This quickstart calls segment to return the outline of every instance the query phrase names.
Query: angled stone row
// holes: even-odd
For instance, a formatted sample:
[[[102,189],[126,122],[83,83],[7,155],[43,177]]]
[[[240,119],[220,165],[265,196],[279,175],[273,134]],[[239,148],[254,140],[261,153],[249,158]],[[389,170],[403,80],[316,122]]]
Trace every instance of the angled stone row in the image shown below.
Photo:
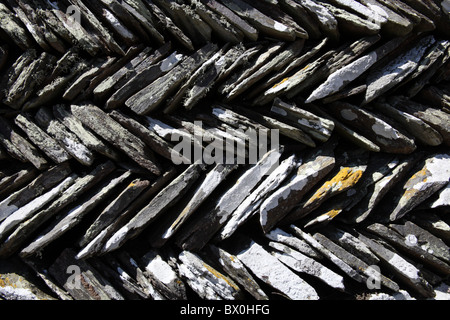
[[[283,297],[289,299],[406,299],[447,298],[450,270],[450,222],[448,218],[450,175],[450,76],[449,9],[446,1],[329,1],[295,0],[264,1],[240,0],[164,1],[136,0],[80,1],[9,0],[0,5],[0,101],[0,157],[4,167],[0,173],[0,258],[19,270],[24,262],[54,299],[267,299]],[[36,298],[33,293],[23,294],[0,273],[0,298]],[[243,147],[246,164],[218,163],[230,148]],[[259,146],[252,133],[263,133],[276,148],[260,149],[257,160],[248,151]]]

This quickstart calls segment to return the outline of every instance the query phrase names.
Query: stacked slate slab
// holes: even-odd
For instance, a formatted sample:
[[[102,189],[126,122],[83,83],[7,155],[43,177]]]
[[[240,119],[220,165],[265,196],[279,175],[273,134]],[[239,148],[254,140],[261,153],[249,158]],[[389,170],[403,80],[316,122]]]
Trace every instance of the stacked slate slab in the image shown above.
[[[260,300],[281,299],[304,300],[333,299],[450,299],[450,7],[447,1],[323,0],[99,0],[5,0],[0,5],[0,267],[0,299],[117,300]],[[253,138],[265,135],[266,148]],[[239,152],[227,158],[229,149]]]

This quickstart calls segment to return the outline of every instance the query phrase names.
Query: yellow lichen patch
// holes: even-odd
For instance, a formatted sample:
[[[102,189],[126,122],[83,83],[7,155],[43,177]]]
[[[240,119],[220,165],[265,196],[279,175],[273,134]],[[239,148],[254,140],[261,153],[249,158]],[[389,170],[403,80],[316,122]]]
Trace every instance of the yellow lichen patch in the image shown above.
[[[306,71],[310,66],[310,64],[306,65],[303,69],[300,70],[302,71]]]
[[[272,89],[273,89],[279,86],[285,82],[289,80],[289,77],[284,78],[282,81],[281,81],[273,86]]]
[[[225,276],[213,268],[206,264],[203,264],[204,267],[212,274],[217,278],[220,279],[224,280],[225,282],[236,290],[239,290],[239,287],[238,287]]]
[[[427,168],[423,168],[423,169],[415,173],[408,181],[405,185],[406,189],[407,188],[416,184],[420,182],[426,182],[429,175]]]
[[[17,288],[17,286],[14,282],[10,282],[12,281],[7,277],[0,277],[0,287],[10,287]]]
[[[359,181],[363,174],[363,170],[349,167],[344,167],[330,180],[325,182],[314,194],[308,201],[306,204],[307,205],[315,201],[322,199],[327,195],[344,191],[352,187]]]
[[[330,218],[332,219],[338,215],[338,214],[342,212],[342,210],[340,209],[334,209],[332,210],[331,210],[324,215],[326,215]]]

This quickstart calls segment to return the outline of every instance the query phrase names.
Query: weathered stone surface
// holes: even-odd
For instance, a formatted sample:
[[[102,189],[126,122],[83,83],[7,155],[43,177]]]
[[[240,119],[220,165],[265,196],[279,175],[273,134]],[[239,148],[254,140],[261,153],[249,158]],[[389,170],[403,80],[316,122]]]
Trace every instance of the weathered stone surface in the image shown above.
[[[0,203],[0,222],[23,206],[50,189],[67,177],[71,172],[70,166],[66,163],[53,167],[39,175],[38,177],[21,189],[13,193],[1,202]]]
[[[151,243],[155,247],[161,247],[179,230],[192,214],[194,214],[201,204],[205,202],[214,190],[226,179],[228,175],[236,169],[237,165],[229,165],[217,164],[214,168],[210,170],[195,191],[190,200],[178,215],[176,215],[174,219],[167,220],[167,222],[160,222],[158,228],[162,232],[156,232],[152,237]]]
[[[15,123],[27,134],[28,138],[46,154],[52,160],[57,163],[61,163],[66,161],[72,157],[52,138],[45,132],[34,123],[30,120],[29,116],[24,116],[19,114],[15,119]]]
[[[135,69],[146,59],[152,50],[152,47],[146,47],[135,57],[128,62],[116,72],[102,81],[93,91],[94,97],[96,101],[100,101],[104,100],[112,94],[114,89],[120,88],[120,84],[119,86],[118,83],[125,82],[127,78],[135,75],[136,73]]]
[[[2,102],[14,109],[19,109],[23,106],[27,99],[31,97],[35,91],[42,83],[48,75],[49,68],[55,60],[55,57],[54,57],[44,51],[39,57],[24,67],[22,71],[17,76],[8,88],[8,90]]]
[[[92,165],[94,161],[94,156],[90,150],[85,146],[81,142],[75,134],[70,131],[62,124],[58,120],[54,119],[51,110],[46,108],[41,108],[36,114],[35,118],[36,122],[63,147],[70,155],[77,160],[82,164],[88,166]]]
[[[346,215],[341,218],[348,223],[362,223],[374,210],[387,193],[400,181],[406,176],[420,158],[416,154],[403,160],[396,165],[393,163],[394,167],[392,171],[382,178],[374,183],[373,185],[368,187],[367,195],[346,214]]]
[[[83,247],[90,242],[104,229],[114,222],[117,218],[150,184],[150,182],[146,180],[134,180],[122,191],[120,195],[111,202],[98,216],[79,241],[79,245]]]
[[[329,145],[324,147],[316,153],[314,153],[299,167],[297,171],[290,179],[271,195],[261,204],[260,211],[260,222],[263,229],[267,234],[279,221],[290,217],[289,213],[301,200],[306,193],[327,174],[331,171],[335,164],[334,154],[333,152],[334,146]]]
[[[332,5],[328,3],[321,2],[320,4],[330,11],[337,21],[340,28],[340,33],[348,33],[356,35],[371,35],[375,34],[379,32],[381,28],[379,24],[372,22],[372,17],[368,18],[363,18],[357,15],[345,10]],[[363,6],[355,1],[352,1],[353,3],[357,3],[358,6]]]
[[[124,298],[99,271],[95,269],[88,263],[74,259],[75,253],[72,249],[65,249],[61,254],[49,268],[49,274],[54,277],[59,284],[67,290],[74,299],[87,300],[124,300]],[[72,267],[77,265],[81,273],[79,278],[74,281],[74,277],[69,277],[77,270]],[[81,285],[77,286],[75,281],[76,281]]]
[[[72,105],[71,108],[72,113],[85,125],[102,137],[104,139],[116,147],[124,152],[133,160],[144,168],[157,175],[161,174],[159,167],[154,158],[152,151],[139,139],[124,128],[107,114],[99,108],[93,105]]]
[[[429,253],[437,257],[448,264],[450,261],[450,253],[448,245],[442,240],[428,231],[420,227],[411,221],[407,221],[403,224],[390,224],[389,227],[393,229],[402,235],[406,239],[414,240],[408,244],[418,246]],[[412,235],[413,237],[409,237]]]
[[[224,47],[215,53],[208,59],[202,62],[202,63],[195,71],[190,74],[186,80],[177,91],[172,98],[170,98],[165,109],[164,108],[164,113],[172,113],[178,106],[182,104],[182,100],[186,101],[190,97],[187,92],[191,89],[196,85],[200,85],[205,75],[207,76],[208,72],[211,66],[213,69],[213,75],[217,74],[214,67],[217,61],[219,61],[227,47],[227,44]]]
[[[227,300],[238,300],[242,293],[240,288],[228,277],[215,269],[206,263],[197,255],[188,251],[182,251],[178,258],[181,262],[178,266],[179,271],[182,276],[187,279],[187,282],[191,288],[197,292],[200,296],[207,299],[218,300],[226,299]]]
[[[414,116],[400,110],[394,108],[386,103],[373,103],[374,107],[381,112],[402,124],[405,129],[419,141],[427,145],[436,146],[440,145],[443,141],[442,135],[434,129],[429,125],[420,119]]]
[[[322,260],[323,256],[303,240],[295,236],[290,233],[286,232],[279,228],[275,228],[264,235],[269,239],[286,245],[307,256],[316,260]]]
[[[376,24],[381,26],[381,25],[386,23],[387,19],[384,15],[380,15],[378,12],[373,10],[375,6],[366,6],[362,3],[352,0],[331,0],[330,2],[334,5],[338,7],[342,8],[349,12],[354,12],[366,19]]]
[[[221,93],[225,95],[229,95],[235,88],[239,89],[239,84],[244,81],[262,67],[268,63],[269,59],[272,60],[273,56],[281,50],[282,46],[282,42],[278,42],[269,45],[269,46],[266,50],[258,52],[258,56],[254,58],[252,64],[245,68],[243,68],[237,72],[224,83],[220,88]]]
[[[297,2],[299,2],[315,20],[322,32],[334,41],[340,40],[340,33],[338,27],[338,22],[331,12],[327,8],[323,6],[318,2],[313,1],[309,0],[301,0]]]
[[[238,110],[260,123],[266,127],[273,130],[278,130],[281,135],[288,137],[296,141],[306,145],[310,147],[316,147],[316,144],[310,136],[305,132],[298,125],[297,127],[271,117],[262,115],[258,113],[248,109],[239,108]]]
[[[364,161],[364,156],[358,155],[363,161],[358,160],[341,166],[336,174],[329,180],[324,182],[314,193],[309,199],[298,205],[298,208],[291,212],[287,218],[291,223],[295,219],[299,219],[305,216],[317,208],[329,198],[353,188],[359,182],[367,167],[366,159]],[[337,215],[338,211],[333,213]],[[334,219],[334,215],[330,217]]]
[[[373,142],[344,124],[324,111],[324,109],[316,105],[309,105],[310,109],[320,116],[333,122],[335,127],[335,132],[337,132],[345,139],[352,142],[357,146],[363,149],[374,152],[380,152],[381,148]]]
[[[29,48],[33,47],[33,43],[25,29],[22,26],[18,18],[10,11],[6,5],[2,3],[0,6],[0,12],[1,22],[0,27],[14,42],[17,45],[23,50],[29,49]]]
[[[63,9],[56,5],[51,5],[47,8],[53,12],[59,21],[63,26],[69,33],[71,38],[75,40],[76,44],[91,55],[94,56],[101,50],[101,45],[99,40],[93,36],[75,19],[71,19],[67,16],[71,13],[69,9],[66,14],[67,7]]]
[[[330,228],[326,228],[323,233],[327,238],[333,241],[339,245],[347,251],[357,257],[363,261],[368,265],[375,265],[379,264],[380,260],[377,256],[373,254],[369,247],[356,237],[350,233],[335,227]]]
[[[4,240],[12,231],[16,226],[30,218],[37,212],[43,208],[57,197],[74,183],[74,177],[68,177],[58,185],[49,191],[38,197],[34,199],[5,218],[0,225],[0,241]]]
[[[438,272],[442,274],[448,274],[450,266],[433,255],[427,250],[421,247],[416,245],[417,238],[413,235],[409,234],[405,237],[400,236],[398,233],[383,225],[376,223],[368,226],[367,230],[379,236],[387,241],[395,247],[400,250],[407,253],[409,256],[413,256],[433,270]]]
[[[148,129],[143,125],[137,121],[115,110],[109,115],[133,134],[144,141],[151,149],[151,150],[167,159],[168,160],[172,160],[173,154],[173,146],[162,139],[152,131]]]
[[[148,64],[144,62],[140,65],[145,64],[145,67],[132,77],[108,99],[106,105],[108,109],[115,109],[123,104],[127,99],[147,86],[158,78],[171,70],[179,64],[184,59],[184,55],[175,52],[160,62],[151,60]]]
[[[394,36],[405,36],[413,30],[414,25],[412,22],[402,15],[397,13],[393,10],[379,2],[375,0],[362,0],[361,3],[365,5],[371,9],[376,16],[380,16],[386,19],[386,22],[382,23],[382,31]]]
[[[37,169],[41,170],[48,167],[48,162],[37,148],[35,147],[13,129],[7,120],[0,116],[0,140],[3,145],[8,151],[8,152],[13,154],[14,156],[29,162],[34,165]]]
[[[321,34],[320,26],[313,17],[309,14],[304,5],[292,0],[283,0],[278,2],[281,9],[291,16],[294,20],[296,22],[307,32],[309,39],[316,39],[320,38]]]
[[[49,294],[47,290],[38,285],[34,284],[32,270],[28,269],[26,264],[15,258],[14,259],[4,260],[0,267],[0,300],[55,300],[55,295]]]
[[[271,150],[262,157],[260,161],[251,167],[241,175],[238,181],[226,192],[218,200],[213,210],[200,217],[195,221],[188,225],[185,232],[180,236],[177,242],[184,250],[192,250],[192,248],[202,248],[215,234],[229,219],[234,211],[245,199],[248,193],[252,191],[265,175],[276,166],[281,155],[279,150]]]
[[[153,300],[244,299],[448,299],[450,220],[448,160],[450,99],[449,5],[442,1],[390,0],[112,0],[88,1],[4,0],[0,6],[0,258],[0,299],[32,299],[41,297],[22,290],[19,273],[43,291],[60,300],[101,299]],[[12,267],[10,283],[3,277],[5,265]],[[27,264],[32,274],[18,269],[19,258]],[[200,309],[191,304],[180,313]]]
[[[246,2],[253,7],[269,17],[293,29],[294,33],[296,37],[305,39],[309,39],[309,35],[307,31],[299,24],[288,14],[283,10],[280,7],[277,3],[264,2],[251,0],[247,0]]]
[[[187,299],[185,286],[177,274],[167,262],[163,260],[161,256],[156,251],[150,251],[141,258],[142,263],[144,266],[146,275],[157,290],[170,300],[185,300]]]
[[[249,39],[255,42],[258,38],[259,33],[255,28],[242,19],[236,14],[225,6],[215,0],[202,0],[203,3],[209,8],[222,16],[232,25],[237,28]]]
[[[108,241],[105,246],[104,251],[109,252],[118,248],[124,244],[128,240],[135,237],[145,229],[152,222],[172,206],[186,193],[189,188],[199,177],[200,173],[203,168],[202,165],[193,164],[181,174],[165,188],[144,208],[124,226],[115,233]]]
[[[77,6],[83,15],[84,19],[89,26],[90,31],[98,34],[98,36],[105,45],[108,51],[110,51],[120,55],[125,55],[125,53],[108,29],[106,29],[89,8],[79,0],[71,0],[73,5]]]
[[[342,271],[348,276],[358,282],[364,282],[364,275],[358,271],[354,269],[344,261],[320,243],[312,236],[310,234],[306,233],[299,228],[291,224],[290,228],[294,234],[298,236],[305,241],[316,250],[319,252],[327,259]]]
[[[378,61],[379,61],[398,46],[403,39],[395,38],[375,50],[340,68],[329,76],[326,81],[313,91],[305,102],[308,103],[321,99],[337,92],[356,79],[373,66]]]
[[[272,253],[276,258],[285,264],[289,267],[298,272],[308,274],[317,278],[328,285],[333,288],[341,291],[345,291],[345,286],[343,281],[343,277],[327,268],[313,259],[306,256],[297,251],[292,249],[285,245],[276,242],[272,242],[268,245],[281,252],[276,251]]]
[[[440,133],[442,137],[444,142],[447,146],[450,145],[450,126],[448,125],[450,117],[449,113],[443,111],[428,105],[421,104],[414,101],[409,101],[403,97],[396,96],[389,99],[388,101],[392,106],[410,114],[422,120],[433,128]]]
[[[335,126],[333,121],[318,116],[308,111],[302,109],[298,107],[294,104],[292,105],[284,102],[280,99],[276,98],[272,107],[271,112],[282,116],[283,118],[290,119],[290,123],[294,122],[298,126],[316,140],[323,142],[326,142],[330,138]]]
[[[140,287],[140,285],[135,278],[130,275],[130,270],[134,270],[124,267],[125,263],[120,262],[115,256],[109,255],[102,260],[98,259],[94,259],[89,262],[98,270],[102,270],[102,274],[110,280],[112,285],[120,289],[125,299],[131,300],[144,299],[148,299],[152,298],[151,290],[146,289]]]
[[[435,41],[434,36],[428,36],[419,40],[417,44],[411,49],[394,60],[389,62],[389,63],[379,70],[376,70],[367,77],[367,85],[368,85],[365,97],[364,103],[367,103],[373,100],[389,90],[398,84],[415,70],[418,66],[420,60],[429,46],[431,46]]]
[[[63,234],[75,226],[101,202],[106,198],[122,183],[130,176],[130,172],[126,172],[118,177],[113,178],[102,186],[100,190],[96,190],[95,194],[92,196],[85,202],[81,205],[76,207],[71,210],[61,219],[52,224],[48,230],[37,238],[30,244],[22,250],[20,254],[23,258],[37,253],[50,243],[59,238]]]
[[[89,129],[84,126],[82,122],[75,117],[69,107],[62,105],[55,105],[53,108],[53,113],[56,118],[72,132],[77,136],[84,146],[93,151],[95,151],[113,160],[119,159],[119,155],[112,149],[103,142],[92,133]]]
[[[422,276],[419,270],[412,264],[407,261],[400,255],[388,249],[384,246],[369,238],[361,234],[358,234],[358,238],[366,244],[380,259],[382,261],[390,266],[390,270],[395,273],[399,280],[409,287],[417,293],[424,297],[434,297],[435,293],[432,287]]]
[[[348,124],[364,135],[367,135],[370,140],[375,142],[380,147],[382,152],[388,152],[396,154],[411,154],[416,148],[414,141],[380,117],[373,113],[345,102],[335,102],[329,106],[331,113],[342,121]]]
[[[11,175],[3,177],[0,181],[0,195],[3,197],[8,194],[17,190],[25,185],[29,183],[38,175],[38,171],[33,168],[28,167],[26,168],[19,169],[19,171]]]
[[[200,75],[190,89],[186,92],[184,101],[183,105],[187,110],[191,110],[201,99],[205,97],[214,85],[220,81],[223,76],[224,72],[230,68],[235,63],[237,58],[241,55],[242,49],[240,45],[231,48],[220,56],[212,65],[208,65],[204,73]],[[166,114],[168,111],[168,107],[164,111]],[[225,47],[221,50],[226,50]]]
[[[390,1],[382,0],[378,1],[383,4],[389,8],[402,15],[412,22],[414,25],[415,30],[423,32],[434,30],[436,27],[433,21],[419,11],[414,10],[414,9],[404,2],[398,0]]]
[[[270,102],[275,98],[282,95],[287,93],[301,84],[309,77],[323,66],[325,63],[334,53],[333,51],[329,51],[324,54],[298,71],[294,74],[285,78],[274,85],[253,101],[253,105],[263,105]]]
[[[239,260],[248,268],[260,279],[281,292],[289,298],[293,300],[315,300],[319,299],[317,292],[307,283],[298,276],[275,257],[268,252],[260,245],[252,240],[244,239],[247,241],[241,243],[243,249],[236,254]]]
[[[292,171],[298,167],[299,163],[298,158],[297,160],[294,155],[285,160],[269,174],[267,178],[263,180],[259,186],[236,208],[231,217],[220,232],[219,236],[220,240],[223,240],[230,237],[239,227],[241,225],[251,218],[254,214],[258,212],[258,209],[266,198],[273,192],[290,176]]]
[[[407,97],[414,97],[420,92],[423,94],[421,91],[432,79],[436,74],[441,67],[447,62],[449,58],[448,51],[450,47],[450,42],[446,40],[438,40],[427,52],[423,57],[414,73],[410,75],[402,85],[407,87],[406,92]]]
[[[341,69],[351,63],[363,53],[367,49],[379,41],[379,35],[372,36],[367,36],[342,46],[332,51],[332,56],[309,77],[303,79],[293,87],[289,89],[286,95],[287,98],[291,99],[306,90],[312,89],[327,78],[331,74]]]
[[[36,230],[70,204],[76,201],[79,197],[90,189],[95,185],[106,175],[112,172],[115,168],[114,163],[108,162],[98,166],[91,173],[76,179],[75,183],[69,188],[49,206],[38,212],[29,219],[21,223],[7,239],[3,243],[0,247],[0,257],[9,256],[19,249],[33,234]]]
[[[322,245],[333,254],[335,255],[345,263],[346,263],[356,271],[360,274],[366,284],[367,284],[369,279],[379,276],[378,277],[381,285],[393,291],[399,291],[399,285],[375,270],[369,265],[330,240],[321,234],[316,232],[313,237]]]
[[[187,78],[189,74],[198,68],[217,48],[217,46],[212,44],[208,44],[192,55],[184,60],[184,61],[169,72],[163,76],[159,78],[130,98],[124,103],[135,112],[139,114],[146,114],[156,109],[164,100],[166,98],[177,89],[180,84]]]
[[[244,73],[238,81],[238,84],[234,84],[234,88],[227,94],[227,100],[231,100],[242,93],[250,87],[255,83],[274,70],[278,70],[282,68],[289,63],[298,55],[299,55],[303,48],[304,40],[297,40],[274,57],[272,57],[268,63],[265,63],[261,66],[258,64],[259,58],[253,68],[248,70],[249,74]]]
[[[448,243],[448,241],[450,238],[450,226],[437,215],[431,212],[417,212],[415,215],[411,216],[411,220],[416,224],[422,228],[430,232]]]
[[[102,73],[104,69],[110,66],[115,60],[115,58],[109,58],[109,59],[97,61],[93,64],[89,66],[86,70],[80,71],[81,72],[64,90],[62,97],[67,101],[74,101],[81,100],[84,96],[88,93],[85,91],[93,79],[94,79]]]
[[[72,69],[68,74],[59,75],[50,83],[41,89],[37,91],[34,97],[23,105],[23,110],[26,111],[31,110],[50,103],[58,98],[62,95],[64,91],[69,84],[74,79],[89,66],[87,64],[85,61],[80,61],[75,64]]]
[[[205,248],[206,252],[215,258],[231,278],[239,284],[249,293],[257,300],[267,300],[269,299],[266,293],[264,292],[244,265],[237,257],[222,249],[213,245],[209,245],[209,246]]]
[[[446,154],[436,154],[426,159],[422,169],[415,173],[403,186],[404,193],[401,195],[399,200],[395,204],[395,208],[390,214],[391,221],[398,220],[414,208],[433,194],[447,185],[450,178],[450,156]]]
[[[250,22],[259,32],[264,33],[275,38],[281,39],[289,41],[293,41],[296,36],[294,29],[291,28],[282,23],[272,19],[261,12],[247,3],[240,0],[223,0],[222,2],[230,9],[242,18]]]
[[[150,0],[145,0],[145,5],[146,3],[152,13],[158,21],[160,25],[162,25],[164,29],[176,38],[178,42],[190,51],[194,50],[193,44],[191,40],[172,20],[171,18],[165,15],[163,11]]]
[[[229,23],[225,21],[218,15],[198,1],[194,3],[196,13],[212,28],[213,33],[216,33],[223,41],[231,43],[236,44],[242,41],[244,36],[242,32]]]
[[[177,173],[175,169],[173,168],[160,176],[148,188],[130,203],[126,209],[109,225],[104,229],[94,238],[80,250],[76,257],[78,259],[85,259],[97,255],[101,253],[105,245],[112,235],[113,235],[121,228],[128,223],[131,218],[139,212],[145,206],[151,201],[155,194],[159,192],[167,185],[170,180],[175,178]],[[82,237],[79,241],[84,242]]]
[[[296,58],[286,66],[272,75],[259,86],[251,91],[249,98],[253,99],[269,88],[275,86],[282,84],[284,79],[288,79],[292,71],[301,66],[310,59],[320,52],[329,41],[330,39],[326,38],[319,41],[313,45],[305,45],[303,52],[305,53]],[[254,100],[253,104],[257,104],[259,99],[263,99],[262,97]]]

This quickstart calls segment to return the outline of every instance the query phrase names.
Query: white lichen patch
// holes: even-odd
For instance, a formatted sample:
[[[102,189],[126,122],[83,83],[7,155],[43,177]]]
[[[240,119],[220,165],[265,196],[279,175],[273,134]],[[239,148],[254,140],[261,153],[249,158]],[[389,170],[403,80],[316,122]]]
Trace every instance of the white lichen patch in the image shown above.
[[[416,69],[420,60],[426,51],[435,41],[434,36],[427,36],[420,40],[415,47],[398,57],[381,69],[374,72],[373,74],[369,75],[367,89],[365,98],[366,102],[370,102],[381,94],[392,88],[399,83]]]
[[[173,270],[160,256],[157,256],[149,262],[146,267],[145,267],[147,271],[154,275],[157,279],[167,285],[169,285],[173,283],[177,280],[177,276],[175,272]]]
[[[253,241],[251,241],[250,246],[237,254],[237,256],[257,277],[276,289],[287,295],[290,299],[297,300],[316,300],[320,298],[313,287],[312,287],[293,272],[276,258]]]
[[[15,227],[22,222],[30,217],[48,203],[54,199],[62,192],[70,186],[74,181],[73,177],[68,177],[62,182],[57,186],[48,192],[30,202],[26,205],[16,211],[3,221],[0,225],[0,237],[4,236]]]
[[[160,69],[163,72],[167,72],[174,68],[179,62],[183,60],[184,56],[185,55],[179,54],[177,54],[176,50],[175,52],[171,54],[168,58],[164,59],[161,64]]]
[[[128,226],[124,226],[117,231],[106,243],[103,249],[103,251],[107,252],[112,251],[118,248],[121,244],[123,240],[126,236],[129,230]]]
[[[388,261],[394,268],[404,275],[410,279],[414,281],[418,281],[420,278],[420,273],[418,269],[399,255],[395,253],[393,253],[391,258]]]
[[[399,139],[400,137],[399,132],[388,124],[383,121],[376,119],[376,122],[372,125],[372,129],[377,135],[387,139]]]
[[[343,88],[348,84],[359,77],[373,65],[377,60],[377,55],[375,51],[374,51],[360,58],[340,69],[329,76],[327,80],[311,93],[311,94],[305,102],[308,103],[328,96],[339,91]]]
[[[356,120],[358,117],[352,110],[348,109],[343,109],[345,110],[341,110],[340,114],[345,120],[352,121]]]
[[[284,32],[289,29],[288,28],[286,25],[285,25],[277,21],[275,21],[274,26],[274,27],[277,31]]]

